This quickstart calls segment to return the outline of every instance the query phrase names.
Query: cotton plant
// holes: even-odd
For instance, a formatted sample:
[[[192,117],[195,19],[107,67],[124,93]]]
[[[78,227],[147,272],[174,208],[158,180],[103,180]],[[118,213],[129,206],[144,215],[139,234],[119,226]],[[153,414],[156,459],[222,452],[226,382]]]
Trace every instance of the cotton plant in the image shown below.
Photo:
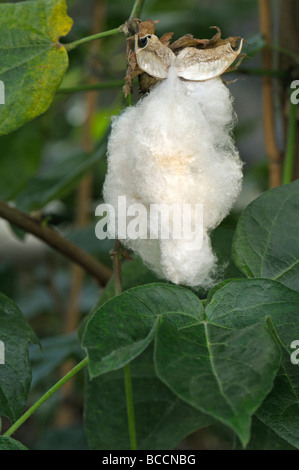
[[[196,246],[184,234],[176,239],[172,229],[168,239],[162,237],[162,226],[157,239],[151,239],[149,231],[145,237],[122,239],[125,246],[139,255],[147,266],[160,277],[177,284],[206,287],[212,286],[216,274],[217,260],[211,245],[210,234],[229,213],[241,190],[242,178],[242,164],[232,136],[232,130],[236,121],[231,93],[220,77],[241,54],[243,40],[234,38],[228,41],[222,40],[210,48],[184,47],[176,54],[153,34],[148,34],[141,37],[136,34],[134,38],[135,54],[139,68],[158,81],[137,104],[128,108],[113,121],[108,147],[108,170],[104,187],[104,201],[113,206],[117,214],[119,196],[126,196],[127,205],[140,204],[150,211],[150,206],[154,204],[180,207],[201,205],[203,210],[201,243]],[[192,210],[191,227],[196,228],[196,211]]]

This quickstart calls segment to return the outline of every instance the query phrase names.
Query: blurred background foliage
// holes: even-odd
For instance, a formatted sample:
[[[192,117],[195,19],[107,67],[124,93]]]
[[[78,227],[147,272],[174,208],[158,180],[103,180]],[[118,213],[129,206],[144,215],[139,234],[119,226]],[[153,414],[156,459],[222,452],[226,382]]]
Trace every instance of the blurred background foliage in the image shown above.
[[[11,201],[23,211],[32,212],[111,268],[109,252],[114,244],[109,241],[98,241],[95,236],[95,208],[102,200],[102,186],[106,172],[105,151],[111,116],[116,115],[126,104],[120,85],[97,92],[68,92],[74,87],[94,83],[123,80],[126,68],[126,45],[124,36],[116,35],[78,48],[70,53],[70,67],[48,112],[11,134],[0,138],[0,200]],[[33,381],[30,402],[33,402],[82,356],[76,331],[77,327],[98,302],[102,302],[113,295],[111,281],[106,291],[99,289],[95,282],[41,242],[0,220],[0,290],[16,302],[42,341],[43,354],[36,346],[32,346]],[[230,249],[235,225],[241,210],[268,187],[268,169],[263,132],[262,77],[249,74],[244,69],[261,69],[263,41],[260,32],[257,0],[146,0],[142,19],[160,20],[156,30],[159,36],[166,32],[174,31],[174,40],[189,32],[199,38],[210,38],[214,33],[210,26],[219,25],[224,36],[244,36],[251,46],[246,46],[246,52],[253,57],[241,65],[243,72],[224,76],[228,80],[238,80],[228,86],[234,96],[238,122],[235,132],[238,147],[245,166],[245,178],[243,192],[232,214],[213,234],[213,242],[223,268],[222,277],[241,276],[230,260]],[[83,394],[83,376],[79,376],[60,393],[56,395],[16,434],[16,438],[32,449],[83,449],[87,447],[82,424]],[[70,42],[93,33],[119,26],[129,17],[133,2],[129,0],[68,0],[68,12],[75,24],[66,40]],[[209,430],[181,444],[181,448],[226,448],[231,446],[231,436],[224,433],[223,429]],[[127,261],[124,266],[124,288],[153,281],[155,277],[138,261]],[[272,0],[274,31],[277,37],[279,18],[279,1]],[[279,125],[277,131],[279,145],[283,147],[283,128]],[[134,100],[138,99],[138,91],[134,89]]]

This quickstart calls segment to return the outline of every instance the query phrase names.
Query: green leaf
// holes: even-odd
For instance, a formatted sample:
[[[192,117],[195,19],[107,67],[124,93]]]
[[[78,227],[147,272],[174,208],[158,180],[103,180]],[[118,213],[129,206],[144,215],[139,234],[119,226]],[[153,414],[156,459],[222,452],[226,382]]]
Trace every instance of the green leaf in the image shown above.
[[[251,437],[250,441],[246,447],[246,450],[295,450],[295,448],[283,439],[282,439],[274,432],[267,426],[263,424],[260,420],[255,417],[252,423],[252,428]],[[240,450],[242,446],[237,446],[237,449]]]
[[[1,56],[0,77],[5,86],[5,105],[1,105],[0,124],[0,135],[6,134],[13,131],[47,110],[62,79],[68,67],[68,55],[64,46],[59,43],[59,38],[68,34],[72,26],[72,20],[67,16],[65,0],[38,0],[11,4],[0,4],[0,52]]]
[[[0,159],[1,168],[0,177],[0,200],[10,200],[26,185],[30,177],[32,177],[37,170],[39,165],[42,145],[42,138],[38,128],[28,125],[17,132],[9,135],[0,137],[1,154]]]
[[[284,350],[282,363],[275,382],[274,388],[264,402],[262,406],[258,411],[257,415],[260,420],[282,438],[299,450],[299,366],[291,363],[290,354]]]
[[[145,266],[140,258],[137,258],[132,260],[123,262],[121,267],[122,287],[123,292],[134,287],[140,286],[156,282],[163,282],[158,279],[152,271]],[[86,324],[96,310],[97,310],[106,302],[111,299],[115,296],[115,287],[114,276],[109,281],[101,295],[100,298],[92,312],[88,315],[90,316],[84,318],[79,328],[78,335],[81,342],[83,335]]]
[[[19,442],[9,437],[0,436],[0,450],[28,450],[26,447]]]
[[[231,253],[232,249],[232,243],[235,231],[235,227],[228,225],[223,223],[212,232],[211,238],[213,249],[217,257],[218,261],[218,265],[221,271],[221,278],[225,279],[230,278],[236,278],[243,277],[242,273],[237,269],[233,262]]]
[[[209,322],[228,328],[239,329],[247,327],[259,322],[265,321],[266,317],[270,317],[276,329],[280,340],[286,349],[290,351],[290,346],[294,339],[295,332],[299,330],[299,294],[277,282],[263,279],[240,279],[221,284],[218,290],[214,290],[214,294],[211,301],[206,307],[206,315]]]
[[[25,320],[21,312],[12,301],[2,294],[0,294],[0,323],[1,327],[0,334],[0,339],[3,343],[5,352],[4,359],[5,364],[0,364],[0,415],[7,416],[12,422],[19,418],[26,404],[31,381],[31,369],[29,360],[28,345],[30,341],[38,343],[36,336]]]
[[[299,420],[299,367],[291,363],[290,357],[292,350],[290,346],[293,341],[299,339],[296,334],[299,330],[299,294],[277,282],[269,280],[258,280],[246,279],[229,282],[216,290],[211,301],[206,308],[206,313],[208,320],[216,324],[236,329],[250,326],[266,318],[270,317],[280,341],[283,346],[283,359],[273,389],[260,408],[257,413],[259,418],[279,436],[299,449],[299,429],[297,424]]]
[[[70,193],[76,186],[78,182],[86,172],[92,168],[106,153],[106,138],[103,138],[98,147],[92,154],[78,154],[68,156],[56,162],[49,168],[44,169],[40,174],[30,179],[26,188],[18,196],[16,200],[16,204],[19,209],[25,211],[30,211],[40,209],[54,199],[60,199]]]
[[[237,267],[248,277],[276,279],[281,283],[291,288],[299,291],[299,216],[299,179],[292,184],[273,189],[264,193],[247,207],[239,220],[233,244],[233,258]]]
[[[187,289],[170,285],[157,283],[131,289],[103,304],[88,321],[83,336],[82,343],[89,357],[89,370],[91,378],[120,368],[140,355],[155,338],[156,344],[156,356],[155,361],[158,377],[178,396],[196,409],[217,419],[229,426],[238,433],[243,443],[248,442],[250,429],[250,419],[272,388],[274,379],[280,364],[280,350],[271,332],[262,324],[239,330],[234,330],[204,322],[203,307],[197,296]]]
[[[121,368],[143,352],[152,341],[161,315],[171,314],[175,317],[178,324],[187,325],[197,323],[203,315],[203,307],[198,298],[191,292],[186,289],[166,284],[157,283],[131,289],[107,302],[95,312],[87,323],[83,336],[82,343],[89,357],[89,373],[92,378],[104,373]]]
[[[251,417],[261,404],[273,386],[274,379],[280,364],[280,350],[273,337],[264,324],[257,324],[241,330],[233,330],[204,322],[199,325],[179,327],[171,319],[164,317],[160,322],[157,335],[155,360],[158,377],[163,381],[182,399],[201,411],[210,415],[233,429],[238,435],[245,446],[249,440],[250,434]]]
[[[151,346],[131,363],[131,372],[133,384],[134,404],[137,433],[137,439],[138,449],[149,450],[165,450],[172,449],[187,435],[203,427],[210,425],[213,420],[182,401],[165,386],[156,376],[153,363],[153,352]],[[98,378],[86,382],[85,409],[85,429],[91,450],[125,450],[130,449],[123,370],[108,373]]]

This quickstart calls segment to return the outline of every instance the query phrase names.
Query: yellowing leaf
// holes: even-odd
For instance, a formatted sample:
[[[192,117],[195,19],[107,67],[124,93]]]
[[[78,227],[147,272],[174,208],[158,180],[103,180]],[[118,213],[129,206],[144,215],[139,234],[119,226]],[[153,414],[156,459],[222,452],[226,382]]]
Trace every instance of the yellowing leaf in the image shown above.
[[[5,104],[0,106],[0,135],[6,134],[13,131],[47,110],[62,79],[68,67],[68,55],[64,46],[59,43],[59,38],[66,35],[70,31],[73,21],[67,16],[65,0],[38,0],[12,4],[0,4],[0,79],[5,85]]]

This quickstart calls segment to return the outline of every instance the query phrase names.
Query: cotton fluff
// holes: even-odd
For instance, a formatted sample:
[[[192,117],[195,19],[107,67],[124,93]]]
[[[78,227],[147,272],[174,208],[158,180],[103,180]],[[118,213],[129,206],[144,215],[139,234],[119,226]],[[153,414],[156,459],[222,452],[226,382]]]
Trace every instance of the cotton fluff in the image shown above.
[[[127,205],[138,203],[148,208],[152,204],[203,204],[203,243],[200,248],[192,251],[188,249],[189,240],[163,239],[153,240],[149,239],[125,240],[124,245],[138,254],[147,266],[153,270],[158,276],[174,283],[190,286],[210,287],[215,279],[217,260],[211,246],[210,233],[228,214],[240,191],[242,179],[242,165],[231,134],[235,120],[231,94],[220,78],[216,78],[203,82],[184,81],[178,78],[175,69],[171,68],[167,78],[155,86],[150,93],[133,106],[128,108],[119,116],[114,119],[108,146],[108,171],[104,186],[104,200],[117,210],[118,196],[127,196]]]

